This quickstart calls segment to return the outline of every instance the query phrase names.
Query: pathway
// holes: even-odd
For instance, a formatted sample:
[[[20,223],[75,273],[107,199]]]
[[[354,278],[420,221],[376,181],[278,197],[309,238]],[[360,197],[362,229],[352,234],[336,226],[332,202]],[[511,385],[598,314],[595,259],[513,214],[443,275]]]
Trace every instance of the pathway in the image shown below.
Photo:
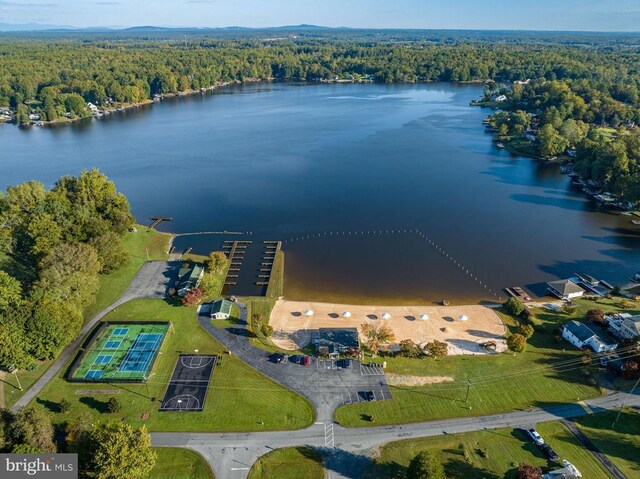
[[[591,441],[588,437],[586,437],[573,421],[563,420],[562,422],[572,433],[611,474],[617,479],[626,479],[626,477]]]

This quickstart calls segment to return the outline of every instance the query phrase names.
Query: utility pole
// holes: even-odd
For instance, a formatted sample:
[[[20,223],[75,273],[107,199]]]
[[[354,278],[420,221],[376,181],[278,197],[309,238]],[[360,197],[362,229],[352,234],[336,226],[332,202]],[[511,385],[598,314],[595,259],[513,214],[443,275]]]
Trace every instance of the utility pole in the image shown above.
[[[14,375],[18,384],[18,387],[20,391],[23,391],[21,384],[17,375],[18,368],[14,365],[11,365],[8,371]]]
[[[618,421],[625,406],[626,400],[627,399],[623,400],[623,401],[618,414],[616,418],[611,427],[613,429],[615,425]],[[640,378],[639,378],[634,385],[630,391],[629,394],[633,394],[633,393],[635,389],[640,383]]]

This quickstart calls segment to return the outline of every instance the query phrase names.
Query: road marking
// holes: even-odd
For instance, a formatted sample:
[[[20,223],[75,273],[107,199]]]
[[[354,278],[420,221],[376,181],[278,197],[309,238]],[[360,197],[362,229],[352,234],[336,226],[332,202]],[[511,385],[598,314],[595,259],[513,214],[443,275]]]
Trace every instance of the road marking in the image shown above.
[[[242,468],[237,467],[235,468],[231,468],[232,471],[239,471],[250,470],[250,468],[248,467],[240,467]]]
[[[328,447],[333,448],[334,446],[334,436],[333,423],[330,423],[325,425],[325,447]]]
[[[323,422],[316,422],[313,424],[318,425],[322,425],[325,423]]]

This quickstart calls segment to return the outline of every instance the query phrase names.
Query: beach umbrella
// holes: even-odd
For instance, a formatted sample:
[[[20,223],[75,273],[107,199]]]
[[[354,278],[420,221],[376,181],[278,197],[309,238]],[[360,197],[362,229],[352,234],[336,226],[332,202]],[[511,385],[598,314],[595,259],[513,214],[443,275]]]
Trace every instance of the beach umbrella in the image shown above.
[[[309,317],[311,317],[314,313],[314,311],[310,309],[304,312],[304,316]]]
[[[426,314],[423,314],[419,316],[420,320],[428,320],[429,318],[430,317]]]
[[[458,319],[461,321],[467,321],[469,319],[468,316],[467,316],[463,314],[464,315],[460,315]]]
[[[391,317],[392,316],[388,313],[382,313],[381,316],[381,318],[387,320],[385,319],[390,319]]]
[[[342,317],[345,318],[349,318],[351,317],[351,313],[348,311],[346,311],[342,313]]]

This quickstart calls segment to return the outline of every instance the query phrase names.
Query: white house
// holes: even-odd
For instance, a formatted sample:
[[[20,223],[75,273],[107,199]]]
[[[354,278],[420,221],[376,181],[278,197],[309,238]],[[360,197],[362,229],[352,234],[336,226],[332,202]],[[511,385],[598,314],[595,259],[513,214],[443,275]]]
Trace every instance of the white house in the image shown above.
[[[223,299],[215,301],[212,305],[210,315],[212,319],[228,319],[230,316],[232,307],[232,303],[230,301]]]
[[[88,109],[94,114],[96,114],[99,112],[99,108],[94,104],[90,102],[88,102],[87,105]]]
[[[504,95],[500,95],[496,97],[494,101],[497,102],[503,102],[507,101],[507,97]]]
[[[547,283],[547,288],[550,293],[560,299],[570,299],[583,296],[585,290],[573,281],[569,279],[550,282]]]
[[[544,475],[542,479],[577,479],[582,477],[582,475],[578,469],[572,464],[568,460],[563,460],[563,465],[566,466],[561,469],[553,470]]]
[[[606,319],[612,333],[624,340],[633,340],[640,337],[640,316],[632,316],[627,314],[623,317]]]
[[[563,325],[561,328],[562,337],[573,345],[581,349],[588,347],[597,353],[615,350],[619,344],[607,340],[601,337],[586,325],[575,320],[571,320]]]

